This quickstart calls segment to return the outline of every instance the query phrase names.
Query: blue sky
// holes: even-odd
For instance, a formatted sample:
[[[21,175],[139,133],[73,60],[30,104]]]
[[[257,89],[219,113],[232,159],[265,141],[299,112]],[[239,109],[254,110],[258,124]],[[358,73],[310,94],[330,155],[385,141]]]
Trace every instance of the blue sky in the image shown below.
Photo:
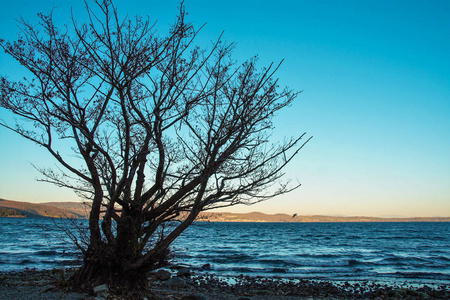
[[[207,45],[224,31],[224,40],[237,43],[235,58],[241,61],[258,54],[261,66],[284,59],[282,67],[278,73],[281,83],[302,92],[295,103],[276,118],[276,136],[295,135],[305,131],[314,137],[289,168],[288,175],[301,181],[303,186],[290,194],[251,207],[239,206],[225,210],[237,212],[260,211],[270,213],[388,216],[450,216],[450,17],[450,1],[347,1],[230,1],[224,2],[185,0],[189,20],[197,27],[207,23],[199,35],[198,44]],[[47,201],[72,201],[77,199],[73,192],[33,180],[39,176],[29,162],[41,166],[54,165],[45,151],[0,127],[1,146],[0,151],[0,196],[7,199],[38,202]],[[71,4],[77,19],[83,20],[82,1],[47,0],[41,1],[15,0],[0,3],[1,38],[13,39],[17,30],[15,19],[21,15],[33,21],[37,11],[47,11],[55,5],[58,21],[67,23]],[[162,33],[175,18],[179,1],[115,1],[121,13],[147,15],[158,20],[158,27]],[[19,75],[21,69],[1,52],[0,57],[1,74]],[[11,118],[4,110],[0,110],[1,118]]]

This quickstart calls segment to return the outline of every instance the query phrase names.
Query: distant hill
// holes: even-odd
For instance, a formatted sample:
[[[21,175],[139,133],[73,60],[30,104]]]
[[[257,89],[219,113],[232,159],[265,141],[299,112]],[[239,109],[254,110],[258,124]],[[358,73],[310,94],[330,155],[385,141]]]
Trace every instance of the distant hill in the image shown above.
[[[0,207],[0,217],[25,217],[27,216],[23,213],[19,211],[13,209],[3,208],[5,207]]]
[[[2,209],[2,216],[7,217],[16,217],[39,218],[45,217],[58,218],[84,218],[85,216],[75,211],[71,212],[70,210],[62,209],[52,205],[46,204],[40,204],[25,202],[14,201],[2,199],[0,199],[0,209]]]
[[[88,218],[89,214],[89,209],[90,209],[89,205],[85,203],[75,202],[45,202],[47,203],[42,203],[43,205],[55,207],[65,211],[69,212],[78,216],[81,218]]]
[[[283,214],[266,214],[258,212],[246,213],[238,214],[240,213],[228,213],[204,212],[198,216],[197,221],[222,222],[304,222],[302,223],[309,222],[450,222],[450,217],[435,217],[413,218],[382,218],[358,216],[347,217],[329,216],[316,215],[308,216],[302,216]]]
[[[205,222],[450,222],[450,217],[435,217],[413,218],[384,218],[357,216],[347,217],[325,216],[318,215],[306,216],[302,216],[283,214],[266,214],[258,212],[246,213],[239,213],[201,212],[196,221]],[[89,205],[78,202],[50,202],[38,204],[0,199],[0,216],[38,218],[42,217],[65,218],[87,218],[89,214]]]

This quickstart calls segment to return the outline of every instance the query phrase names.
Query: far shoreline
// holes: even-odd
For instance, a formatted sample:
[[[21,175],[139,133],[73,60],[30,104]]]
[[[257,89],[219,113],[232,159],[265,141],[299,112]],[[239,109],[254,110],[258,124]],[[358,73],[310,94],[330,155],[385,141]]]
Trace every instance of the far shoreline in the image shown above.
[[[450,222],[450,216],[446,217],[379,217],[357,216],[338,216],[316,215],[299,215],[296,213],[291,215],[284,213],[268,214],[259,212],[241,213],[219,212],[201,212],[197,217],[196,222],[226,222],[289,223],[319,223],[370,222],[374,223],[387,222]],[[65,219],[88,219],[89,211],[89,205],[79,202],[54,202],[36,203],[8,200],[0,198],[0,205],[1,217],[9,217],[42,218]]]
[[[312,220],[296,220],[292,221],[284,220],[274,221],[270,220],[250,219],[241,218],[233,219],[224,219],[218,218],[210,219],[200,218],[195,220],[196,223],[271,223],[275,224],[296,223],[446,223],[450,222],[450,217],[446,217],[430,218],[426,217],[420,218],[388,218],[366,217],[340,217],[318,216],[324,218],[315,218]],[[0,219],[12,219],[49,220],[53,219],[62,220],[67,219],[88,220],[88,218],[57,217],[45,216],[12,216],[0,216]],[[309,216],[299,216],[308,218]]]

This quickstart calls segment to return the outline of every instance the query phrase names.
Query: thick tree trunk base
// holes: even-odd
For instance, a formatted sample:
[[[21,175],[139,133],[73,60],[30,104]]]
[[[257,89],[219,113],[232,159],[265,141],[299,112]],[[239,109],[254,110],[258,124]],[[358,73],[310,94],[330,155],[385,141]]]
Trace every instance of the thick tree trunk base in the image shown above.
[[[91,294],[94,287],[103,284],[107,284],[110,291],[115,295],[128,295],[126,296],[139,295],[149,292],[148,278],[145,272],[129,271],[124,272],[118,269],[101,267],[91,264],[85,264],[76,271],[69,281],[75,290],[80,290]]]
[[[92,254],[92,251],[90,257],[84,259],[84,263],[73,275],[70,279],[71,286],[76,290],[92,293],[93,287],[104,284],[108,285],[110,292],[116,295],[125,295],[129,296],[136,295],[142,295],[142,293],[148,293],[149,289],[147,274],[144,270],[123,270],[120,263],[116,262],[113,257],[107,257],[105,252]]]
[[[135,246],[138,242],[131,238],[134,234],[122,232],[123,239],[117,239],[115,245],[110,245],[103,241],[94,245],[90,245],[84,253],[83,265],[74,273],[70,280],[72,288],[86,292],[91,292],[94,287],[104,284],[108,285],[110,292],[116,295],[125,295],[130,296],[134,294],[141,295],[149,290],[147,272],[167,265],[170,252],[169,249],[160,245],[156,245],[152,250],[152,256],[145,257],[142,252]]]

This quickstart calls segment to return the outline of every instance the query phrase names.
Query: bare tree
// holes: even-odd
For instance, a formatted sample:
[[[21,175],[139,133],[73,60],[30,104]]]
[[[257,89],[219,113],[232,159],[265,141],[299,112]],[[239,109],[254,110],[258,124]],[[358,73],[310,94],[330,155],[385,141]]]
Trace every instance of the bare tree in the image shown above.
[[[300,184],[281,181],[283,170],[309,139],[303,142],[304,134],[272,144],[269,139],[273,128],[272,119],[277,112],[291,103],[299,93],[288,89],[280,89],[274,74],[280,65],[273,65],[259,70],[255,67],[256,57],[238,66],[230,56],[234,46],[218,40],[208,51],[192,45],[198,32],[186,20],[183,5],[167,37],[158,36],[149,20],[138,17],[121,19],[111,1],[94,0],[95,6],[86,5],[89,22],[79,25],[73,16],[71,30],[57,28],[51,14],[39,14],[40,22],[36,27],[21,19],[21,37],[15,42],[0,41],[3,49],[29,71],[31,78],[15,82],[1,76],[1,107],[22,118],[16,125],[2,121],[2,125],[48,150],[61,167],[57,170],[40,169],[46,181],[72,189],[91,202],[89,221],[89,240],[85,247],[79,244],[84,256],[83,265],[72,278],[74,286],[83,287],[106,282],[124,289],[135,289],[146,285],[145,272],[161,267],[166,263],[170,245],[196,218],[200,212],[209,209],[262,201],[295,189]]]

